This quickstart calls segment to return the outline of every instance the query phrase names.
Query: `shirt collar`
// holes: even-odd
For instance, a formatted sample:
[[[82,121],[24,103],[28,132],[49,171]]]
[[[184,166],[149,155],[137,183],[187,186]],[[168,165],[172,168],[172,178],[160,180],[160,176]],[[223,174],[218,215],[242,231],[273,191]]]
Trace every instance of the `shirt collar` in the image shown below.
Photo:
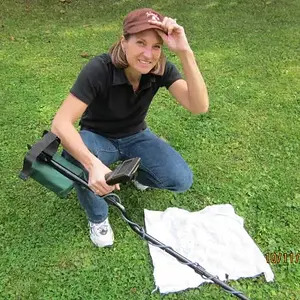
[[[115,85],[129,84],[130,84],[125,74],[124,69],[118,68],[117,68],[113,66],[113,80],[112,84]]]
[[[127,78],[125,74],[124,69],[120,68],[113,67],[113,78],[112,85],[116,85],[129,84],[130,86],[130,83]],[[147,88],[151,86],[152,82],[156,82],[156,79],[154,74],[144,74],[146,75],[142,75],[140,84],[142,88]]]

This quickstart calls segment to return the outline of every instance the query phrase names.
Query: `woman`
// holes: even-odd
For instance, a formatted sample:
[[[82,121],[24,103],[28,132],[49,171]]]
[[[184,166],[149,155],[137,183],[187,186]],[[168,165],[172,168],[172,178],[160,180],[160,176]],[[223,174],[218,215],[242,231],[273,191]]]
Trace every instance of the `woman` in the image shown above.
[[[99,247],[112,246],[114,237],[108,218],[108,206],[101,196],[121,188],[118,184],[110,186],[105,183],[105,174],[111,172],[109,165],[117,161],[137,157],[141,157],[141,163],[137,179],[136,186],[144,189],[148,186],[179,192],[187,190],[192,185],[192,173],[180,154],[150,131],[144,120],[149,106],[159,87],[165,86],[169,91],[182,106],[194,114],[207,112],[209,104],[206,87],[182,27],[173,19],[166,17],[151,9],[145,8],[132,11],[126,17],[123,24],[123,36],[110,50],[108,54],[103,54],[95,57],[83,68],[69,94],[58,111],[53,121],[51,131],[59,137],[65,150],[64,155],[70,160],[82,166],[86,171],[88,178],[88,183],[94,193],[80,186],[76,186],[77,194],[81,204],[86,212],[89,223],[90,237],[93,243]],[[185,81],[174,65],[166,60],[162,50],[163,43],[179,57],[185,77]],[[73,124],[80,118],[81,131],[78,133]]]

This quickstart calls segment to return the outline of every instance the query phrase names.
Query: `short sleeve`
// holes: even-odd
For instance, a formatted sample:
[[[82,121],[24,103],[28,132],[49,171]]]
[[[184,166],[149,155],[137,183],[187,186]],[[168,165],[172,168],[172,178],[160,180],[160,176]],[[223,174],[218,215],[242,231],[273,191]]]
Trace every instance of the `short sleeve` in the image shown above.
[[[108,67],[104,57],[100,55],[100,56],[95,57],[88,62],[81,71],[78,76],[74,84],[70,90],[71,93],[80,100],[89,105],[103,90],[105,88],[108,72]]]
[[[182,79],[182,76],[174,64],[168,61],[167,60],[164,73],[161,79],[160,86],[163,86],[167,88],[168,89],[173,83],[179,79]]]

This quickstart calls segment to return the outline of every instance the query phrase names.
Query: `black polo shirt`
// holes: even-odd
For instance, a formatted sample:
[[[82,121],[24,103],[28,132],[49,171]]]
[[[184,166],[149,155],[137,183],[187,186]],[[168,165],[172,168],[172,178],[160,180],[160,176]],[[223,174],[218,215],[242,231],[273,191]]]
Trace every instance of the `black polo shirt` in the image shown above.
[[[89,62],[82,70],[70,91],[73,95],[88,105],[87,109],[82,116],[80,121],[81,129],[87,129],[97,133],[106,137],[117,138],[125,137],[136,133],[146,128],[145,117],[151,102],[158,89],[163,86],[167,88],[178,79],[182,78],[175,65],[170,62],[166,63],[165,71],[162,76],[151,74],[142,75],[138,91],[134,92],[132,86],[128,80],[123,69],[117,68],[113,65],[109,54],[103,54],[93,58]]]

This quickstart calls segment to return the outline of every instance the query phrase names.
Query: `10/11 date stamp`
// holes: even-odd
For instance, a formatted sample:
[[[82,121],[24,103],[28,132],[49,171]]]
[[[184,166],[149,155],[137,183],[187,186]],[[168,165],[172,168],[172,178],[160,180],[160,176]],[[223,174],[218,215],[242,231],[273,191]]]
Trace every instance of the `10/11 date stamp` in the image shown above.
[[[264,255],[268,264],[273,264],[288,263],[295,264],[300,263],[300,252],[268,252],[270,253],[265,253]]]

